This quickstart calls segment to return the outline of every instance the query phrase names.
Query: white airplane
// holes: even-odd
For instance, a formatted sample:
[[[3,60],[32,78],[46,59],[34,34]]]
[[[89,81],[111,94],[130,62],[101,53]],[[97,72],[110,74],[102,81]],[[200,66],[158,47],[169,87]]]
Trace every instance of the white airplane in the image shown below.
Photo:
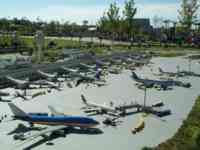
[[[0,96],[9,96],[10,94],[6,92],[0,91]]]
[[[61,86],[60,82],[58,85],[52,82],[46,80],[42,80],[38,82],[42,82],[38,84],[42,85],[46,85],[49,87],[47,88],[52,88],[58,90],[59,91],[63,90],[59,87]]]
[[[10,76],[6,76],[6,79],[13,83],[14,85],[15,83],[15,86],[19,89],[28,89],[30,84],[30,82],[28,81],[16,79]]]
[[[95,69],[97,67],[95,66],[88,65],[84,63],[80,63],[80,66],[84,67],[88,69]]]
[[[79,76],[79,73],[77,69],[73,69],[69,68],[63,66],[62,68],[61,66],[61,69],[68,73],[72,76]]]
[[[92,73],[96,73],[95,69],[96,67],[97,66],[93,66],[82,63],[79,64],[80,68],[82,68],[86,70],[87,70]]]
[[[69,68],[63,67],[62,68],[62,69],[70,74],[71,76],[79,78],[78,79],[76,85],[77,86],[82,83],[93,83],[99,86],[101,86],[105,85],[105,81],[101,79],[100,80],[101,73],[99,72],[95,72],[95,75],[86,75],[82,74],[77,70]]]
[[[57,75],[55,74],[51,74],[44,72],[40,70],[37,70],[37,72],[41,77],[46,79],[50,81],[57,81]]]
[[[5,92],[1,91],[0,91],[0,102],[12,102],[10,100],[6,100],[1,97],[4,97],[10,96],[10,93]]]
[[[49,89],[50,88],[53,88],[59,90],[61,90],[59,85],[57,85],[52,82],[46,80],[42,80],[31,82],[29,81],[16,79],[10,76],[6,76],[6,79],[13,83],[14,84],[15,84],[18,89],[26,89],[24,90],[29,89],[31,89],[30,85],[38,85],[42,86],[43,85],[47,85]]]
[[[81,94],[81,98],[83,102],[85,105],[86,106],[81,108],[85,110],[83,111],[87,113],[92,113],[94,112],[98,114],[107,114],[112,116],[116,116],[119,117],[121,113],[120,111],[115,109],[115,107],[106,105],[107,104],[99,104],[92,102],[88,102],[83,94],[82,96]]]

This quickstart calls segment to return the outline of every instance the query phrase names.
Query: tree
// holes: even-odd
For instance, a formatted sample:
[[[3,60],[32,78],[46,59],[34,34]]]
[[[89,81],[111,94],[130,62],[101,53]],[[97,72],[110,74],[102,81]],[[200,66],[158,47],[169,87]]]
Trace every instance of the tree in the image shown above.
[[[113,43],[115,38],[117,35],[119,27],[120,16],[119,13],[119,8],[116,3],[116,2],[113,3],[112,4],[111,2],[110,7],[107,13],[108,18],[109,22],[108,26],[110,30],[112,33],[112,43]]]
[[[137,11],[137,8],[135,8],[135,1],[133,0],[127,0],[126,2],[125,0],[125,5],[123,13],[127,29],[126,31],[129,37],[129,39],[132,39],[134,35],[134,17]]]
[[[120,18],[119,12],[120,10],[116,3],[116,2],[112,3],[111,3],[109,8],[107,12],[104,12],[104,13],[103,17],[101,17],[99,22],[98,23],[99,28],[104,31],[109,32],[107,33],[111,32],[112,42],[113,43],[115,38],[118,33]]]
[[[179,10],[179,20],[182,25],[182,27],[183,25],[188,33],[190,31],[193,24],[194,23],[197,21],[197,16],[198,12],[197,14],[200,5],[199,4],[199,0],[182,0],[181,10]]]
[[[97,25],[98,31],[102,33],[103,32],[109,32],[109,23],[108,19],[106,15],[106,13],[105,11],[103,15],[97,23]]]

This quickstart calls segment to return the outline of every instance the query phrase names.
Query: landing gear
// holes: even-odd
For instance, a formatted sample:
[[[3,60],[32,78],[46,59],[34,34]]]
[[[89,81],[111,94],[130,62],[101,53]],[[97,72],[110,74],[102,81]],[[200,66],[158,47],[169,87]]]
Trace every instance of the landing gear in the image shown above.
[[[51,146],[55,145],[54,144],[54,143],[49,141],[49,142],[46,143],[46,145]]]
[[[33,129],[34,125],[31,121],[29,124],[31,129],[32,127]]]

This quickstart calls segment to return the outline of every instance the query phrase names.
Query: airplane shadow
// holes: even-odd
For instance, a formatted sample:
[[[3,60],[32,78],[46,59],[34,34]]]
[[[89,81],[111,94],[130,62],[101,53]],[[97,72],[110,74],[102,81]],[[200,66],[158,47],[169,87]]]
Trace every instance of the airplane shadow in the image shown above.
[[[71,134],[75,134],[90,135],[94,135],[103,134],[103,131],[97,128],[87,129],[82,129],[72,128],[68,128],[67,130],[66,128],[64,135],[54,134],[53,134],[47,138],[43,138],[35,143],[32,144],[27,147],[23,148],[23,150],[30,150],[39,146],[46,143],[48,145],[53,145],[55,144],[51,142],[55,140],[55,139],[64,138],[68,135]]]
[[[7,134],[7,135],[11,135],[15,134],[24,133],[32,131],[40,131],[46,129],[46,126],[45,128],[37,127],[28,127],[22,124],[20,124],[16,127],[18,128],[16,128],[12,131],[8,133]]]
[[[124,115],[125,117],[128,116],[134,115],[142,112],[140,111],[139,111],[135,110],[137,111],[126,112]]]
[[[135,111],[127,112],[121,115],[121,117],[124,117],[134,115],[141,112],[142,111],[136,111],[138,110]],[[101,116],[105,114],[95,113],[89,113],[87,114],[86,112],[87,116],[91,116],[89,117],[94,116]]]
[[[10,100],[6,100],[0,99],[0,103],[8,103],[12,101]]]
[[[102,130],[98,128],[84,129],[70,128],[72,129],[68,129],[68,133],[66,134],[81,134],[90,135],[94,135],[103,134],[103,131]]]

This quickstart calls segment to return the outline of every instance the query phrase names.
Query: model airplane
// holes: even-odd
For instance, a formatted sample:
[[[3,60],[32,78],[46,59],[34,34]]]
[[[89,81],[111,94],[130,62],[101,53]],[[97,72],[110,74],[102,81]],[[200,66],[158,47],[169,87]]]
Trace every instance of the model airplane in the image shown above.
[[[16,87],[16,88],[21,89],[26,89],[30,88],[30,82],[28,81],[16,79],[10,76],[6,76],[6,79],[13,83]]]
[[[63,70],[70,74],[70,76],[77,78],[76,87],[80,85],[82,83],[93,83],[99,85],[104,85],[105,83],[105,81],[101,79],[102,72],[100,71],[102,70],[100,70],[96,72],[95,71],[95,75],[90,75],[82,74],[77,70],[72,69],[70,68],[62,67]]]
[[[6,79],[13,83],[16,87],[18,89],[26,90],[27,89],[31,89],[33,88],[29,86],[32,85],[40,85],[40,87],[45,86],[43,85],[48,86],[48,88],[52,88],[56,89],[60,91],[61,90],[59,85],[56,85],[55,83],[45,80],[33,81],[29,81],[16,79],[10,76],[7,76]]]
[[[69,68],[62,66],[64,67],[61,67],[62,70],[68,74],[70,75],[68,76],[75,77],[79,76],[79,71],[77,69],[73,69]]]
[[[11,100],[6,100],[1,97],[5,97],[10,96],[10,94],[6,92],[0,91],[0,102],[11,102]]]
[[[38,70],[37,73],[39,76],[49,81],[53,82],[57,82],[58,80],[58,78],[56,74],[51,74],[44,72],[40,70]]]
[[[96,73],[95,69],[98,67],[94,66],[93,66],[82,63],[80,63],[79,66],[80,68],[88,71],[92,73]]]
[[[84,112],[89,113],[104,114],[106,114],[114,116],[120,116],[121,112],[115,109],[115,107],[109,106],[105,104],[99,104],[92,102],[88,102],[83,94],[82,96],[81,94],[81,98],[85,107],[81,108],[84,109]]]
[[[160,67],[159,70],[161,74],[165,74],[170,76],[174,76],[181,77],[187,76],[200,77],[200,74],[194,73],[196,72],[188,71],[184,70],[176,72],[167,72],[163,71]]]
[[[169,72],[163,71],[160,67],[159,69],[159,73],[160,71],[161,75],[165,75],[164,74],[171,77],[183,77],[183,74],[179,72]]]
[[[66,129],[70,127],[78,127],[82,129],[86,129],[96,127],[99,123],[99,122],[93,119],[88,117],[78,116],[59,115],[55,114],[53,115],[49,115],[45,113],[29,113],[29,114],[25,112],[19,108],[14,104],[12,103],[8,103],[9,106],[14,115],[13,117],[15,120],[19,120],[27,122],[32,126],[35,124],[45,125],[49,126],[48,128],[38,133],[30,135],[22,135],[18,138],[21,140],[26,140],[36,138],[40,136],[47,137],[49,136],[47,134],[59,133],[65,132],[65,128]]]
[[[200,74],[198,74],[194,72],[190,71],[183,70],[179,72],[182,74],[184,75],[182,76],[187,76],[200,77]]]
[[[174,86],[178,86],[188,88],[192,87],[191,86],[191,84],[189,83],[184,83],[180,81],[170,80],[165,80],[163,81],[159,80],[155,80],[143,79],[137,76],[138,75],[134,72],[132,72],[132,77],[135,81],[148,88],[151,88],[155,86],[159,86],[161,89],[166,90],[170,87]]]

